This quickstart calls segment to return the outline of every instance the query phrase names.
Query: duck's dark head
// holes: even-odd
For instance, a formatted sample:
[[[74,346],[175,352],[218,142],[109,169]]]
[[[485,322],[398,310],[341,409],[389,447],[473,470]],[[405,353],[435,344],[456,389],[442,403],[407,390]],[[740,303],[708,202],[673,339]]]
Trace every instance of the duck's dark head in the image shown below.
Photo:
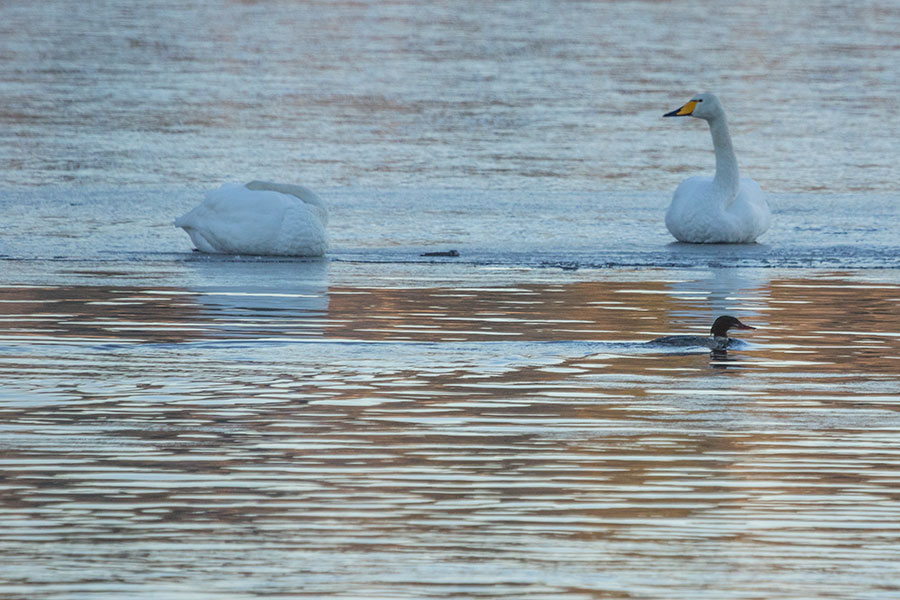
[[[714,336],[727,337],[728,331],[731,329],[737,329],[752,330],[756,328],[743,323],[733,316],[725,315],[717,318],[711,328],[711,335]]]

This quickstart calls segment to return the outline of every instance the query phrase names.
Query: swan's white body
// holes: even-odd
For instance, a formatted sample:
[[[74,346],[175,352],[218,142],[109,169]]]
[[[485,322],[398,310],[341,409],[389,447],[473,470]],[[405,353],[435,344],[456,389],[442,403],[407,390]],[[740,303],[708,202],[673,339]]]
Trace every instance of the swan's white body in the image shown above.
[[[666,226],[675,238],[682,242],[701,243],[751,243],[770,227],[771,213],[766,195],[754,180],[740,177],[724,111],[715,95],[706,93],[697,96],[683,107],[664,116],[692,116],[704,119],[709,123],[716,159],[716,172],[714,177],[691,177],[683,181],[676,190],[666,215]]]
[[[207,193],[203,202],[191,211],[175,220],[174,224],[186,231],[199,251],[211,253],[294,256],[322,256],[328,247],[325,228],[327,221],[327,209],[323,201],[309,189],[296,185],[254,181],[247,184],[227,184]]]

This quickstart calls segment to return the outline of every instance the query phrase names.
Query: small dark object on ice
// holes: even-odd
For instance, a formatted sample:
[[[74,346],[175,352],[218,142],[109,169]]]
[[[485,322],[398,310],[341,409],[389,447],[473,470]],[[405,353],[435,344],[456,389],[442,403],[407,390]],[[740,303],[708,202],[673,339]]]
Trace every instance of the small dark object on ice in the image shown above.
[[[444,251],[429,252],[423,253],[419,256],[430,257],[459,257],[459,252],[453,248],[452,250]]]

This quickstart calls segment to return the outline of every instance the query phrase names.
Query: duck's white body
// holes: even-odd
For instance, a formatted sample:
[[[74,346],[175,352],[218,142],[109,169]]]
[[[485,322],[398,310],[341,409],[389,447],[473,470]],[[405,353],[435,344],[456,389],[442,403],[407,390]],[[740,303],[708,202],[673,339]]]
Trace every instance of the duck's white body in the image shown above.
[[[293,256],[322,256],[327,248],[327,209],[323,201],[309,189],[295,185],[254,181],[247,184],[227,184],[207,193],[203,202],[191,211],[175,220],[174,224],[186,231],[199,251],[212,253]]]
[[[751,243],[770,227],[771,213],[766,195],[754,180],[740,177],[737,163],[723,108],[714,94],[705,93],[697,96],[683,107],[664,116],[692,116],[704,119],[709,123],[716,159],[716,172],[714,177],[691,177],[683,181],[676,190],[666,215],[666,226],[675,238],[682,242],[701,243]]]

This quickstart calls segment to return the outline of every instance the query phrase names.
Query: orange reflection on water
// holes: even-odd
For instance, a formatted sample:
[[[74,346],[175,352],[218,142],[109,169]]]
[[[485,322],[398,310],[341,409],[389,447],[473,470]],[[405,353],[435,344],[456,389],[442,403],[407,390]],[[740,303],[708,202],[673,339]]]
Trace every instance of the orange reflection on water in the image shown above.
[[[728,580],[733,596],[754,597],[762,580],[770,598],[790,573],[852,568],[883,572],[900,540],[900,500],[895,491],[898,456],[898,286],[836,275],[751,281],[736,287],[723,281],[641,280],[612,273],[603,281],[479,288],[332,287],[326,294],[96,287],[3,289],[0,295],[0,374],[6,384],[0,394],[0,546],[18,548],[11,566],[32,582],[34,569],[55,567],[45,544],[89,547],[74,558],[79,566],[56,577],[70,587],[93,585],[92,574],[130,554],[158,557],[141,578],[155,585],[186,569],[186,558],[217,549],[210,562],[225,569],[235,559],[294,574],[306,589],[336,593],[367,562],[373,578],[404,583],[410,556],[441,556],[460,568],[501,560],[501,575],[450,595],[495,596],[506,575],[567,568],[611,569],[637,588],[664,561],[667,571],[690,573],[725,560],[752,575],[747,582]],[[674,351],[640,344],[656,335],[703,332],[713,314],[730,309],[762,328],[745,336],[753,345],[713,361],[705,350]],[[446,590],[443,576],[428,568],[413,587],[438,595]],[[591,576],[577,584],[602,596],[611,590]],[[249,573],[254,588],[266,582]]]

